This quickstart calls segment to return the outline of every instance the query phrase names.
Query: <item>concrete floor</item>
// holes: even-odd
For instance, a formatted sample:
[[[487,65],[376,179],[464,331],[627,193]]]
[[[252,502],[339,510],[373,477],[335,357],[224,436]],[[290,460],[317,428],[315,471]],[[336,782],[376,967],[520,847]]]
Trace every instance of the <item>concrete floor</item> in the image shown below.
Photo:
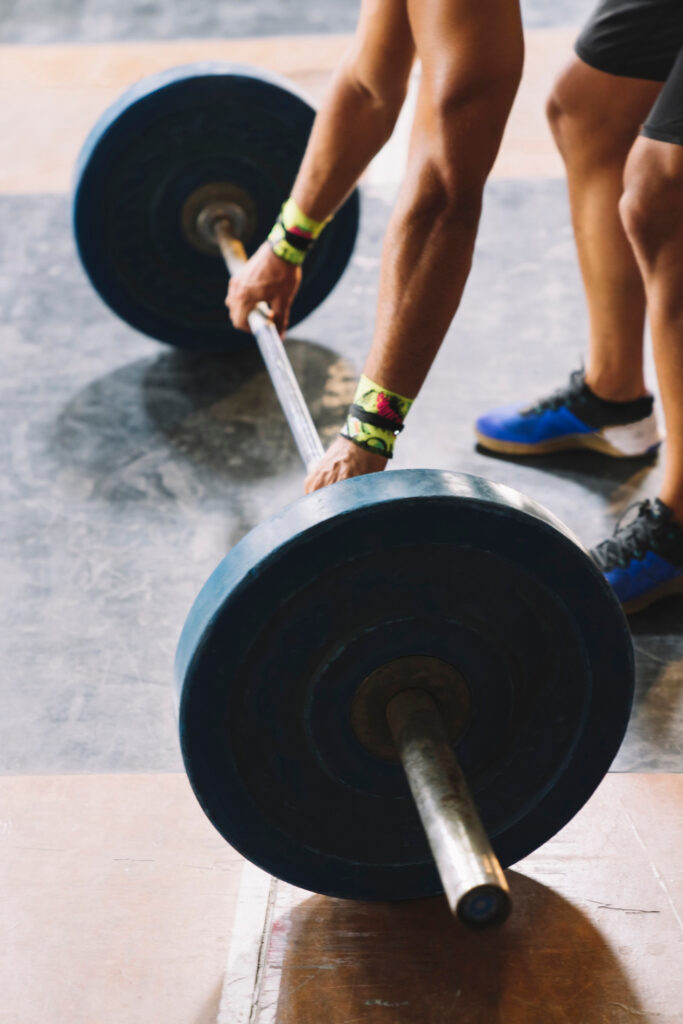
[[[241,863],[206,824],[182,777],[170,687],[176,640],[193,597],[225,551],[269,513],[300,494],[302,471],[265,373],[253,351],[230,359],[185,357],[136,334],[113,317],[92,292],[77,261],[69,227],[68,170],[93,115],[142,71],[212,56],[249,60],[284,71],[319,96],[346,38],[212,41],[217,37],[349,32],[355,7],[267,2],[200,8],[191,5],[0,2],[0,353],[0,561],[4,584],[0,598],[0,807],[0,897],[9,926],[3,974],[11,979],[0,1014],[10,1024],[135,1024],[152,1019],[208,1024],[216,1019]],[[540,117],[547,83],[569,54],[571,30],[587,7],[537,0],[525,6],[528,58],[525,79],[487,196],[472,273],[462,305],[397,450],[395,467],[426,466],[464,471],[507,483],[544,503],[589,545],[603,537],[629,503],[655,493],[661,465],[565,454],[541,461],[493,459],[474,449],[471,423],[482,409],[511,399],[533,399],[560,385],[585,350],[586,319],[560,166]],[[586,1022],[644,1020],[680,1024],[681,879],[661,849],[641,858],[638,837],[663,831],[669,856],[681,846],[679,785],[683,766],[683,599],[672,599],[632,618],[637,664],[637,698],[628,734],[614,767],[625,812],[612,823],[621,838],[636,824],[618,881],[603,866],[595,901],[619,908],[617,888],[648,895],[644,904],[623,900],[626,929],[620,931],[602,911],[591,919],[596,947],[626,951],[610,980],[612,1003]],[[402,140],[364,181],[360,241],[343,281],[323,306],[291,333],[290,355],[325,442],[333,439],[348,403],[372,330],[382,237],[396,190]],[[606,806],[600,803],[582,834],[538,856],[565,859],[547,884],[580,907],[598,847],[591,843]],[[643,946],[633,914],[666,910],[649,902],[663,878],[669,907],[659,943],[654,932]],[[651,994],[658,971],[668,978],[664,1002]],[[362,1024],[401,1019],[365,1008]],[[581,945],[580,929],[552,963],[561,972],[564,950]],[[293,1018],[290,982],[280,1024]],[[495,1020],[475,1003],[469,1020]],[[558,1014],[518,1019],[561,1023]]]
[[[497,932],[468,933],[453,920],[443,899],[381,905],[326,899],[277,882],[271,892],[271,913],[261,948],[262,971],[256,988],[255,1019],[259,1024],[313,1024],[321,1019],[338,1024],[565,1024],[626,1024],[635,1020],[649,1024],[680,1024],[681,973],[674,965],[681,944],[680,926],[671,897],[681,884],[681,873],[672,864],[669,851],[681,842],[681,816],[670,817],[666,810],[683,795],[682,776],[611,775],[584,810],[549,843],[507,873],[514,910],[506,925]],[[229,961],[219,1024],[242,1024],[238,1002],[232,995],[240,986]],[[243,886],[235,910],[235,925],[244,918]]]

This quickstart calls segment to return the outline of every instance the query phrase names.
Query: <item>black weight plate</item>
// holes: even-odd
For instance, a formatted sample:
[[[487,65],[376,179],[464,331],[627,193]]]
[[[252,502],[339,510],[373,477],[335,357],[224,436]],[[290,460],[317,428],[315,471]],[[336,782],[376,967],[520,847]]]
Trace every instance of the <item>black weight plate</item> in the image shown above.
[[[188,349],[229,350],[251,343],[249,336],[232,328],[224,303],[228,274],[220,255],[202,251],[189,240],[183,226],[183,211],[189,198],[208,185],[225,183],[247,194],[254,221],[246,247],[250,255],[266,237],[294,181],[314,118],[314,109],[287,81],[273,74],[242,65],[209,63],[185,66],[151,76],[136,84],[106,111],[85,142],[77,163],[73,200],[73,223],[79,254],[93,285],[112,310],[134,327],[159,340]],[[318,306],[333,288],[352,254],[359,218],[359,198],[355,191],[322,235],[305,263],[303,282],[292,309],[291,324],[296,324]]]
[[[176,665],[182,751],[190,781],[204,810],[222,835],[251,861],[297,886],[336,896],[369,899],[420,897],[440,891],[440,884],[400,766],[374,757],[357,741],[350,722],[352,697],[365,677],[385,662],[407,655],[432,655],[458,668],[470,689],[472,706],[468,725],[456,749],[488,833],[504,867],[529,854],[568,822],[596,788],[621,745],[634,693],[630,632],[616,597],[586,553],[553,516],[515,491],[470,476],[414,469],[345,480],[296,502],[244,538],[222,562],[198,596],[181,636]]]

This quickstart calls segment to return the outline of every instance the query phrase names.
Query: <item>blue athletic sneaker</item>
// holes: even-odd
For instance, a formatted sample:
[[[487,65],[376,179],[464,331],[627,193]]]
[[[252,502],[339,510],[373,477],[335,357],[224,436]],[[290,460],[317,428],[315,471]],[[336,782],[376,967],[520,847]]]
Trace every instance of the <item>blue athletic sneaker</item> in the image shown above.
[[[656,450],[662,441],[653,407],[653,397],[649,395],[631,401],[621,402],[606,401],[595,395],[585,383],[583,369],[570,374],[569,384],[531,406],[512,405],[495,409],[479,418],[476,423],[476,435],[481,446],[492,451],[515,455],[545,454],[566,449],[591,448],[616,457],[633,457],[646,455]]]
[[[635,612],[663,597],[675,594],[683,594],[683,528],[672,521],[672,510],[658,498],[652,503],[647,500],[629,507],[617,525],[613,537],[602,542],[590,552],[593,558],[612,586],[627,613]],[[625,525],[621,525],[626,513],[637,507],[637,514]]]

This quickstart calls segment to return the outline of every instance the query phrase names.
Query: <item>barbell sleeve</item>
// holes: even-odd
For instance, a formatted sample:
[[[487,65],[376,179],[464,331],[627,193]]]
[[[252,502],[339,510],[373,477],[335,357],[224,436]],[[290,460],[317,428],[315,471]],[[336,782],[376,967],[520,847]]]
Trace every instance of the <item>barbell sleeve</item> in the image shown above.
[[[511,908],[509,889],[502,869],[492,848],[471,796],[464,776],[447,738],[437,705],[426,690],[408,689],[397,694],[387,705],[387,719],[452,912],[468,927],[477,928],[500,924],[507,918]]]
[[[323,447],[279,334],[271,318],[271,312],[266,304],[261,302],[248,315],[248,323],[257,343],[301,457],[308,473],[324,453]],[[234,235],[231,220],[225,215],[216,218],[212,223],[213,233],[229,272],[233,277],[246,263],[247,257],[241,241]]]

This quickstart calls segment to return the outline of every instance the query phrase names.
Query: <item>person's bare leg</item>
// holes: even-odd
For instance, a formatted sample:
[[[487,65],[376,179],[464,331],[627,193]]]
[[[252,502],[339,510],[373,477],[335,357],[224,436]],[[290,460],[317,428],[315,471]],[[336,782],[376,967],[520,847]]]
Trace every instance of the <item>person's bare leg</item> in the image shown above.
[[[622,219],[644,279],[657,374],[667,432],[663,483],[658,497],[673,510],[675,519],[683,525],[683,146],[640,137],[635,143],[626,163],[624,192],[620,205]]]
[[[385,236],[374,338],[364,373],[387,388],[411,398],[417,394],[459,304],[469,271],[480,213],[483,188],[496,155],[521,74],[523,58],[523,40],[517,0],[408,0],[407,9],[418,55],[422,62],[422,75],[405,178]]]
[[[573,227],[589,311],[590,337],[585,379],[590,388],[602,399],[624,401],[646,395],[642,353],[645,310],[645,296],[641,274],[619,216],[619,201],[622,193],[624,165],[640,127],[663,84],[613,75],[596,70],[575,57],[557,80],[546,108],[550,126],[566,167]]]

